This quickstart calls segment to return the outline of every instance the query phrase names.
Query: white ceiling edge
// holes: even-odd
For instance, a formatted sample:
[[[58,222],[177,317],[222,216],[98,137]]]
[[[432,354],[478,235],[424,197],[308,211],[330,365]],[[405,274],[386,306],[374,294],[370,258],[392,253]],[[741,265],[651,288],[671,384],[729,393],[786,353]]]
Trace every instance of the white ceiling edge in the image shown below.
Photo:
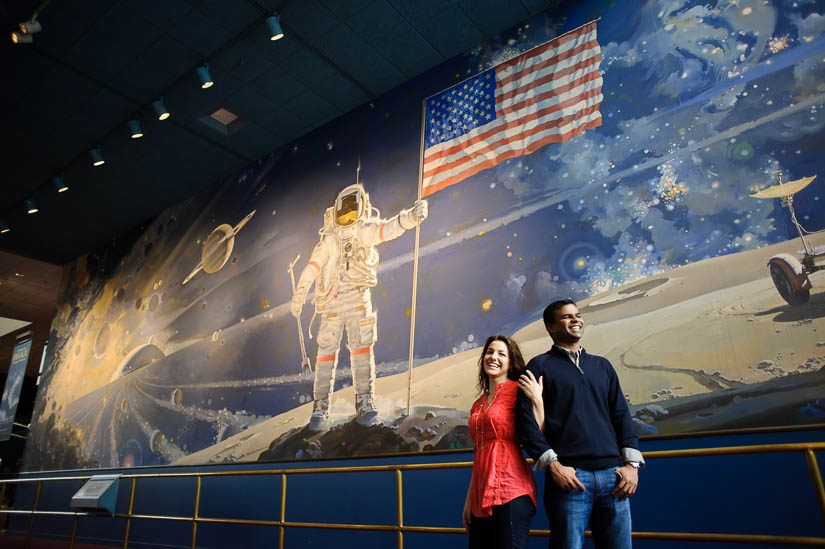
[[[19,329],[31,324],[31,322],[13,319],[2,317],[0,317],[0,338]]]

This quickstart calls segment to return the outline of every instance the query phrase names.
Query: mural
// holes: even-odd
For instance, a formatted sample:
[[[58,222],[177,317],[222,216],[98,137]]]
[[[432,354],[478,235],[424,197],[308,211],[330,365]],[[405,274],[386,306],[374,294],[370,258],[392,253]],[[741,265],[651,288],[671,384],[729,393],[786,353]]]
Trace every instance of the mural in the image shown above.
[[[825,3],[813,1],[718,1],[652,0],[620,3],[580,2],[529,21],[318,130],[206,192],[168,210],[134,235],[71,263],[49,344],[50,356],[35,411],[25,469],[208,463],[415,451],[468,446],[467,414],[475,395],[478,347],[490,333],[514,333],[527,358],[551,345],[539,319],[544,305],[559,297],[577,298],[588,325],[583,343],[615,364],[641,435],[824,422],[825,407],[825,275],[815,267],[825,247],[825,176],[820,159],[825,129]],[[456,178],[425,169],[425,180],[439,187],[417,199],[421,102],[431,96],[430,111],[444,107],[454,84],[475,86],[516,56],[596,18],[599,70],[591,70],[592,111],[568,140],[538,138],[523,145],[524,153],[501,155],[476,169],[470,157],[470,170]],[[464,139],[487,128],[477,119],[462,119],[460,130],[429,118],[427,147]],[[411,392],[407,372],[413,307],[415,327]],[[413,264],[418,261],[417,300],[412,306]]]

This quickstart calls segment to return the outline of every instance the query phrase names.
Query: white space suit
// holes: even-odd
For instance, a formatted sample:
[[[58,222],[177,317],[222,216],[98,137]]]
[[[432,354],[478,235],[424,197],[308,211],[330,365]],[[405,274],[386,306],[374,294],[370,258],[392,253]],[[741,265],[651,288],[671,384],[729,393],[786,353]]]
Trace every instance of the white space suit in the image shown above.
[[[298,318],[311,286],[315,282],[315,294],[312,300],[316,314],[321,316],[317,338],[318,348],[313,389],[314,405],[309,427],[316,431],[328,428],[330,399],[342,336],[345,328],[355,391],[357,421],[363,424],[373,424],[378,416],[374,401],[375,362],[373,346],[377,340],[377,323],[371,300],[370,288],[376,286],[379,255],[374,246],[398,237],[428,215],[427,201],[419,201],[410,209],[402,211],[391,219],[381,219],[379,211],[371,206],[368,195],[360,183],[346,187],[340,192],[333,207],[326,209],[320,238],[298,280],[291,306],[291,313]]]

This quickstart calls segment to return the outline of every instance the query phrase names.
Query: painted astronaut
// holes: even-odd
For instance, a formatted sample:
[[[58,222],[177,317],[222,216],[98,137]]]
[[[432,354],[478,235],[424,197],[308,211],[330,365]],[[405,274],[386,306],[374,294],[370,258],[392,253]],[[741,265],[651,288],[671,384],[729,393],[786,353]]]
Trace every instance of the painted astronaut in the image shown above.
[[[376,315],[373,310],[370,289],[376,285],[379,256],[374,246],[398,237],[428,216],[427,202],[422,200],[415,203],[414,207],[403,211],[389,220],[381,219],[379,211],[371,206],[368,194],[360,183],[343,188],[332,207],[325,210],[323,227],[319,230],[320,238],[297,282],[290,310],[295,317],[299,316],[311,285],[315,282],[315,294],[312,301],[315,307],[315,314],[321,317],[317,340],[318,348],[313,389],[314,405],[309,425],[310,430],[320,431],[329,427],[329,406],[342,336],[345,328],[356,397],[356,420],[364,425],[375,424],[378,414],[374,400],[375,360],[373,347],[377,340]]]

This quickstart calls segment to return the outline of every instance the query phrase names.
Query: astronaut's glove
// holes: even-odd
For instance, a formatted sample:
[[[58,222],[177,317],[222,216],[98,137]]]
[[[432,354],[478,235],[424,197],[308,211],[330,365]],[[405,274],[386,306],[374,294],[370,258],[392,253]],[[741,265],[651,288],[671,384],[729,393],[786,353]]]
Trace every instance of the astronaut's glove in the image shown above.
[[[428,202],[425,200],[418,200],[415,204],[412,210],[413,214],[418,221],[424,221],[428,216]]]
[[[399,215],[399,221],[403,229],[407,230],[415,227],[416,223],[422,221],[428,217],[428,204],[426,200],[420,200],[415,203],[413,207],[407,210],[403,210]]]
[[[306,298],[306,292],[298,289],[293,296],[292,301],[290,307],[290,311],[293,316],[297,318],[300,317],[301,311]]]

